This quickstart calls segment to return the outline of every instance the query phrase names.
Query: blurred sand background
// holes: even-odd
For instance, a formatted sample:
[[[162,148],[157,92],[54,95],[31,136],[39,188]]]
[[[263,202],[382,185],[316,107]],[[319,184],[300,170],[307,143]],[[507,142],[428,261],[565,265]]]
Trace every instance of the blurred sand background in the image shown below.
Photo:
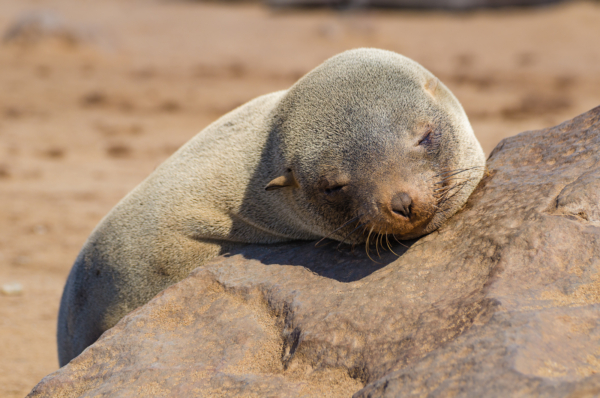
[[[346,49],[369,46],[393,50],[415,59],[441,78],[462,103],[487,154],[502,138],[527,130],[551,126],[600,105],[600,2],[577,2],[532,9],[486,10],[458,13],[387,10],[271,10],[257,3],[228,4],[175,1],[112,0],[94,1],[34,0],[0,0],[0,32],[5,32],[26,14],[38,10],[54,16],[45,35],[19,35],[14,29],[0,46],[0,285],[17,282],[24,286],[22,295],[0,295],[0,397],[23,397],[44,376],[57,369],[55,331],[60,295],[73,260],[92,229],[115,204],[176,149],[216,118],[258,95],[289,87],[294,81],[327,58]]]

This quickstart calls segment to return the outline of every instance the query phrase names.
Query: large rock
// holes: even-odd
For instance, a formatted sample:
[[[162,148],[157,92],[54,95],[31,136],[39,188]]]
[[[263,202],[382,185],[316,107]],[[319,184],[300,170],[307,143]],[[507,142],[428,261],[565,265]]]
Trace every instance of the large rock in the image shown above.
[[[494,397],[520,396],[579,397],[600,395],[600,280],[600,107],[551,129],[523,133],[500,142],[488,161],[489,172],[463,210],[436,232],[404,247],[393,246],[399,257],[389,251],[371,261],[361,248],[336,250],[334,241],[325,247],[315,247],[314,243],[272,246],[249,246],[239,252],[218,258],[123,319],[71,363],[43,379],[33,390],[30,397],[128,396],[211,397],[349,397],[477,396]]]

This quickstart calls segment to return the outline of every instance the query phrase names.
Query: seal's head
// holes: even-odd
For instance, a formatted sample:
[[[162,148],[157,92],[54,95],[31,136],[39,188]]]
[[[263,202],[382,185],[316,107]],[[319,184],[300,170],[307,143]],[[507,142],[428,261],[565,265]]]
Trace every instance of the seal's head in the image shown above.
[[[363,242],[370,233],[394,235],[398,239],[411,239],[433,231],[462,206],[483,175],[485,158],[462,107],[452,93],[428,71],[414,61],[392,52],[373,49],[358,49],[343,53],[330,59],[298,81],[287,93],[276,110],[277,119],[274,125],[282,169],[274,172],[279,175],[266,186],[266,190],[276,190],[291,209],[304,220],[312,233],[354,243]]]

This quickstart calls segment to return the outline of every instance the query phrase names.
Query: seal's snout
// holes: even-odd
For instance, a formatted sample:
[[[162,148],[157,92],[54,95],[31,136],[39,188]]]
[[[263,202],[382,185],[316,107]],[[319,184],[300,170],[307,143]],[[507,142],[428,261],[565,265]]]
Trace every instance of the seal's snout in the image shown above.
[[[366,225],[366,230],[386,234],[394,235],[400,238],[409,238],[413,236],[418,236],[431,220],[435,214],[435,207],[432,196],[422,192],[419,186],[401,187],[407,184],[395,183],[380,184],[379,189],[375,188],[370,200],[363,200],[362,215],[360,222]]]
[[[392,199],[390,204],[392,212],[396,214],[405,218],[410,219],[411,215],[412,207],[412,200],[409,194],[405,192],[400,192],[395,194]]]

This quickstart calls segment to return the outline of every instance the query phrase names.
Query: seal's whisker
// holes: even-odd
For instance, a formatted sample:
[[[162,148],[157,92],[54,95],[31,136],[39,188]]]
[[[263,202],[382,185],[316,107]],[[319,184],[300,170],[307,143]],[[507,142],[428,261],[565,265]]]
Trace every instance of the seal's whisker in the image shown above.
[[[375,240],[375,247],[378,257],[381,258],[381,256],[379,250],[380,241],[382,234],[380,233],[378,233]]]
[[[392,234],[393,238],[397,241],[396,242],[408,249],[410,247],[404,244],[396,238],[396,236]]]
[[[455,183],[449,187],[449,189],[444,193],[447,194],[457,189],[461,188],[467,184],[470,180],[465,180]]]
[[[438,206],[441,208],[444,204],[448,202],[454,197],[461,192],[464,187],[468,185],[466,184],[471,180],[467,180],[453,185],[452,185],[451,189],[445,192],[438,202]]]
[[[380,259],[381,258],[381,254],[379,252],[379,248],[381,245],[381,250],[384,250],[383,243],[383,238],[385,234],[381,233],[382,232],[377,232],[377,236],[375,240],[375,250],[377,250],[377,255]],[[384,220],[383,216],[381,215],[380,214],[377,218],[378,223],[380,219]]]
[[[339,248],[345,241],[348,238],[355,232],[360,228],[365,226],[365,224],[360,224],[348,234],[344,237],[342,241],[337,245],[337,248]]]
[[[466,182],[462,182],[464,183],[456,184],[457,189],[453,192],[445,199],[446,201],[453,198],[455,196],[466,186]]]
[[[434,193],[435,191],[437,195],[441,195],[447,191],[453,188],[452,184],[447,186],[435,189],[434,188]]]
[[[391,252],[398,257],[400,256],[398,254],[394,252],[392,248],[389,240],[389,236],[386,228],[386,232],[385,237],[388,248],[390,251]]]
[[[341,226],[334,230],[324,237],[317,242],[315,243],[315,247],[319,247],[319,243],[333,235],[333,234],[346,226],[351,223],[359,220],[359,216],[357,216],[342,224]],[[323,246],[322,244],[321,248]]]
[[[461,177],[457,177],[459,178],[448,178],[435,183],[433,184],[436,185],[440,185],[445,184],[451,181],[461,181],[465,179]],[[446,187],[440,187],[442,188],[437,188],[436,190],[444,189]]]
[[[462,169],[455,169],[442,172],[434,176],[434,178],[444,176],[443,178],[451,177],[451,176],[475,169],[481,169],[486,168],[483,166],[473,166],[473,167]]]
[[[367,237],[365,245],[366,253],[369,258],[373,261],[375,261],[370,257],[369,252],[369,243],[370,237],[374,227],[372,226]]]
[[[444,192],[438,199],[438,206],[441,208],[447,203],[451,201],[454,197],[460,193],[464,187],[468,184],[469,180],[468,180],[452,185],[451,188]]]
[[[381,258],[381,256],[379,250],[381,236],[381,232],[377,231],[376,230],[375,241],[375,247],[378,257]],[[376,225],[377,224],[381,221],[379,220],[383,217],[380,215],[378,215],[375,220]]]
[[[472,178],[468,178],[466,179],[462,179],[458,180],[458,179],[455,181],[459,181],[453,184],[443,188],[441,188],[439,189],[443,191],[445,189],[446,191],[450,191],[454,189],[458,186],[461,186],[468,183],[473,180]]]

